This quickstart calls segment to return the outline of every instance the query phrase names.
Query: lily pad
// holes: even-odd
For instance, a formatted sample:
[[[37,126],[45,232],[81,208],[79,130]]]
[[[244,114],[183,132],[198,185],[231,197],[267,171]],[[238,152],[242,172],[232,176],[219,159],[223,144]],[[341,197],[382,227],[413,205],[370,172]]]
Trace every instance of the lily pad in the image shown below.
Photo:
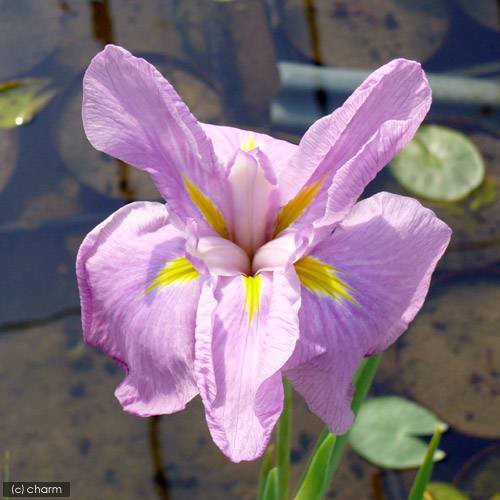
[[[5,129],[12,128],[29,123],[37,112],[41,110],[55,95],[55,90],[47,88],[51,81],[46,78],[29,78],[25,79],[9,81],[0,83],[0,127]]]
[[[466,198],[462,201],[452,203],[422,200],[423,204],[432,210],[453,229],[452,241],[443,258],[439,263],[439,268],[454,271],[461,271],[467,269],[479,269],[498,262],[500,249],[500,238],[498,230],[500,226],[500,198],[497,193],[494,201],[491,193],[485,198],[484,190],[491,191],[494,186],[500,186],[500,140],[491,134],[483,133],[475,133],[469,136],[482,153],[486,165],[487,175],[481,185]],[[388,169],[384,169],[368,187],[367,196],[380,191],[385,191],[408,196],[408,193],[395,178]]]
[[[39,63],[53,52],[59,44],[62,25],[61,21],[64,14],[61,9],[59,0],[45,0],[41,1],[25,0],[0,0],[0,31],[1,35],[0,54],[0,80],[10,78],[14,75],[24,73]]]
[[[402,57],[424,61],[437,51],[444,41],[449,25],[449,15],[446,3],[442,0],[422,0],[418,2],[407,0],[359,0],[355,2],[324,0],[316,0],[308,11],[305,0],[285,0],[281,20],[281,26],[289,42],[299,51],[311,59],[331,66],[375,68],[396,57]]]
[[[477,22],[484,26],[497,31],[500,29],[500,24],[499,20],[500,12],[500,7],[497,1],[493,0],[476,0],[472,2],[469,0],[459,0],[459,2],[464,11]]]
[[[469,497],[461,492],[453,486],[447,483],[441,482],[433,482],[428,484],[426,491],[424,495],[424,500],[469,500]]]
[[[482,183],[485,173],[485,167],[481,154],[474,144],[463,134],[454,130],[436,125],[421,126],[411,143],[391,162],[391,171],[404,188],[410,192],[427,199],[439,201],[456,201],[464,198]]]
[[[484,206],[494,204],[497,199],[498,195],[497,183],[495,177],[486,177],[479,187],[471,193],[469,202],[469,206],[472,211],[476,211],[480,210]]]
[[[479,451],[467,460],[460,471],[454,478],[453,482],[459,488],[470,496],[474,500],[500,500],[500,443],[494,443]]]
[[[381,467],[392,469],[405,469],[419,467],[424,459],[428,444],[416,436],[432,435],[437,425],[444,425],[431,412],[415,403],[396,396],[386,396],[372,399],[364,403],[361,408],[350,434],[350,443],[359,454],[372,463]],[[438,449],[434,456],[435,461],[443,459],[446,453]]]
[[[466,434],[487,438],[500,437],[500,374],[498,368],[500,364],[500,344],[498,340],[498,326],[500,322],[500,287],[497,279],[459,279],[434,289],[421,311],[404,337],[404,342],[400,345],[399,358],[400,376],[408,392],[419,402],[434,411],[454,428]]]

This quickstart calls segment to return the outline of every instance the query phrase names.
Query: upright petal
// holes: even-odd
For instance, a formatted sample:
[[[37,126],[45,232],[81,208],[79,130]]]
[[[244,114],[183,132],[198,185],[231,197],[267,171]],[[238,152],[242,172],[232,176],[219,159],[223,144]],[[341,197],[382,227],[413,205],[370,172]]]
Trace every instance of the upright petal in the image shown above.
[[[77,274],[81,300],[84,337],[89,344],[99,347],[126,368],[126,377],[115,393],[125,410],[143,416],[174,412],[182,409],[197,393],[193,372],[195,318],[200,286],[197,272],[184,257],[185,241],[181,233],[170,224],[166,207],[158,203],[136,202],[123,207],[89,233],[80,247],[77,259]]]
[[[230,187],[231,211],[229,222],[234,242],[246,251],[249,256],[253,256],[254,253],[271,235],[278,206],[278,192],[276,179],[266,156],[260,151],[252,153],[240,150],[236,155],[230,169],[228,178]]]
[[[207,420],[214,441],[229,458],[236,462],[255,459],[264,452],[275,424],[283,408],[283,391],[280,370],[293,352],[298,335],[298,310],[300,306],[299,286],[293,272],[286,275],[281,273],[265,273],[252,277],[219,278],[216,283],[206,283],[202,291],[197,317],[195,353],[195,371],[197,383],[205,408]]]
[[[451,230],[429,210],[421,206],[416,200],[387,193],[381,193],[357,204],[329,238],[320,243],[309,256],[315,267],[301,269],[300,260],[295,266],[302,283],[302,305],[300,313],[301,336],[293,356],[287,365],[287,375],[296,389],[303,395],[312,411],[322,418],[334,433],[341,434],[347,431],[352,422],[351,404],[353,375],[362,357],[383,351],[404,332],[421,307],[428,290],[431,274],[449,242]]]
[[[360,85],[341,107],[313,124],[303,137],[295,154],[290,160],[289,168],[281,170],[279,178],[282,205],[289,203],[298,195],[309,192],[314,188],[314,200],[307,198],[308,202],[291,222],[309,223],[314,222],[315,227],[330,226],[342,219],[359,197],[367,184],[411,139],[428,111],[431,103],[431,91],[424,73],[418,63],[402,59],[397,59],[376,70]]]
[[[224,230],[219,216],[225,212],[224,195],[226,180],[222,169],[217,162],[210,140],[173,88],[154,67],[143,59],[135,57],[120,47],[109,45],[94,58],[84,76],[83,123],[88,139],[95,148],[130,164],[151,174],[160,192],[169,203],[169,208],[183,221],[189,218],[200,219],[209,227],[220,233]],[[211,204],[206,212],[207,204]]]
[[[287,168],[290,159],[297,149],[297,145],[291,143],[287,141],[274,138],[266,134],[244,130],[232,127],[203,124],[200,124],[207,135],[212,141],[216,155],[225,166],[229,165],[237,151],[241,149],[251,150],[252,147],[259,149],[268,157],[274,171],[275,176],[278,177],[283,170]]]

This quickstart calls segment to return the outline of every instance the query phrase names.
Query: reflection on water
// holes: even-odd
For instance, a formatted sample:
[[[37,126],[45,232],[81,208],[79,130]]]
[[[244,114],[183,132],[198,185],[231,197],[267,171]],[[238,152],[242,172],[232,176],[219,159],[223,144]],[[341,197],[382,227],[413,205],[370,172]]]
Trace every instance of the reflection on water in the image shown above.
[[[0,81],[23,77],[49,77],[55,84],[57,96],[28,126],[0,131],[0,389],[0,457],[9,450],[12,479],[71,480],[73,498],[253,498],[259,463],[231,465],[212,444],[198,399],[183,413],[147,421],[124,413],[111,395],[122,377],[121,369],[82,342],[74,267],[75,254],[84,235],[111,212],[134,199],[158,199],[158,194],[146,175],[97,152],[86,142],[80,121],[81,79],[89,59],[107,43],[116,42],[155,63],[190,105],[195,114],[204,121],[258,128],[297,142],[301,128],[271,126],[271,104],[281,102],[277,61],[369,70],[396,56],[418,58],[433,74],[448,72],[499,81],[498,7],[494,0],[477,1],[474,8],[461,0],[445,1],[241,0],[222,2],[211,0],[43,0],[0,0]],[[435,478],[454,482],[474,499],[487,499],[500,489],[498,479],[499,447],[491,441],[500,435],[500,374],[497,307],[500,297],[500,200],[476,209],[468,202],[449,204],[426,203],[453,227],[455,239],[436,277],[428,303],[404,339],[386,354],[373,392],[406,394],[426,405],[452,424],[452,431],[444,436],[442,446],[449,458],[435,467]],[[498,102],[475,108],[437,106],[430,120],[465,131],[484,154],[488,179],[500,189],[500,144]],[[336,478],[329,497],[345,500],[365,498],[403,498],[414,473],[380,472],[350,451]],[[297,479],[322,425],[297,399],[292,474]],[[293,91],[292,100],[304,120],[313,105],[325,114],[347,96],[346,91],[333,96],[319,85],[312,92]],[[367,195],[382,189],[405,193],[388,172],[382,173],[367,190]]]

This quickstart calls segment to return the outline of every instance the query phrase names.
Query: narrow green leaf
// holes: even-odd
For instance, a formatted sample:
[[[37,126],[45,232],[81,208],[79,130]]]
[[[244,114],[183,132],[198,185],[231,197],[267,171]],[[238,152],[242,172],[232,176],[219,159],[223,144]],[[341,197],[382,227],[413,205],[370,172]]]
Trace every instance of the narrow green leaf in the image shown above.
[[[279,487],[280,498],[284,500],[288,499],[290,464],[291,438],[292,420],[292,390],[289,382],[283,378],[284,394],[284,408],[278,423],[276,434],[276,444],[277,460]]]
[[[317,441],[309,463],[300,483],[296,499],[300,499],[305,500],[309,498],[316,498],[320,499],[324,497],[342,457],[346,445],[348,441],[348,434],[336,437],[331,434],[328,429],[324,429]],[[353,379],[353,383],[355,387],[355,392],[352,403],[352,409],[355,415],[356,415],[360,407],[370,388],[381,360],[381,354],[365,358],[360,364]],[[308,497],[309,485],[306,490],[305,481],[308,480],[312,485],[312,480],[307,478],[311,475],[310,468],[319,461],[315,458],[318,453],[327,458],[326,465],[324,471],[317,480],[320,484],[316,497]],[[317,469],[319,465],[314,465]]]
[[[263,493],[262,500],[279,500],[278,477],[278,468],[274,466],[269,472],[265,484]]]
[[[362,404],[370,389],[381,361],[382,354],[378,354],[364,359],[358,368],[353,380],[355,391],[352,404],[352,409],[355,416],[357,415]],[[343,455],[344,450],[349,438],[349,432],[337,438],[330,460],[327,472],[328,476],[324,492],[325,494],[327,488],[331,481]]]
[[[320,444],[312,457],[294,500],[305,500],[318,499],[322,498],[322,493],[324,489],[325,478],[327,471],[329,462],[336,439],[337,438],[329,432]]]
[[[441,424],[438,424],[435,429],[434,434],[429,445],[423,462],[418,472],[412,487],[408,500],[422,500],[427,486],[431,477],[435,454],[441,438],[442,431],[447,428]]]
[[[274,454],[274,444],[271,443],[268,447],[263,457],[259,479],[258,498],[263,500],[264,491],[268,475],[273,466]]]

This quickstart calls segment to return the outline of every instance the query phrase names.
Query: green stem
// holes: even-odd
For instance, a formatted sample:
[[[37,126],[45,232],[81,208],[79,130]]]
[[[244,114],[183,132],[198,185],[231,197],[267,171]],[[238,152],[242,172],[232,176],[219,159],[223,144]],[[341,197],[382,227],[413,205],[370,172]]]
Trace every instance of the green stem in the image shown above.
[[[263,457],[259,479],[258,499],[262,500],[264,497],[264,492],[266,485],[267,479],[270,472],[273,467],[274,455],[274,444],[271,443],[268,447]]]
[[[323,474],[323,478],[316,498],[320,499],[324,497],[342,457],[346,445],[348,441],[348,433],[330,440],[331,445],[328,454],[325,450],[323,444],[332,435],[326,428],[318,439],[309,463],[303,476],[295,499],[300,499],[307,498],[309,485],[306,485],[306,480],[315,461],[315,456],[321,448],[323,456],[326,453],[328,457],[325,464]],[[359,366],[353,379],[353,383],[355,387],[355,392],[352,403],[353,414],[357,414],[365,397],[368,393],[380,363],[381,359],[381,354],[364,359]]]
[[[278,473],[278,478],[279,496],[281,500],[287,500],[289,492],[290,459],[291,443],[292,415],[292,390],[289,382],[283,378],[284,396],[284,406],[282,414],[277,425],[276,438],[276,453]]]
[[[352,403],[352,411],[356,417],[362,404],[370,389],[379,366],[382,355],[378,354],[364,359],[358,368],[353,380],[355,388],[355,392]],[[325,487],[322,495],[326,494],[326,490],[331,482],[342,457],[344,450],[349,438],[349,432],[337,438],[327,467]]]
[[[441,434],[443,430],[442,424],[438,424],[426,452],[424,460],[418,472],[412,487],[408,500],[422,500],[424,497],[425,490],[430,479],[432,472],[435,453],[439,444],[441,438]]]

